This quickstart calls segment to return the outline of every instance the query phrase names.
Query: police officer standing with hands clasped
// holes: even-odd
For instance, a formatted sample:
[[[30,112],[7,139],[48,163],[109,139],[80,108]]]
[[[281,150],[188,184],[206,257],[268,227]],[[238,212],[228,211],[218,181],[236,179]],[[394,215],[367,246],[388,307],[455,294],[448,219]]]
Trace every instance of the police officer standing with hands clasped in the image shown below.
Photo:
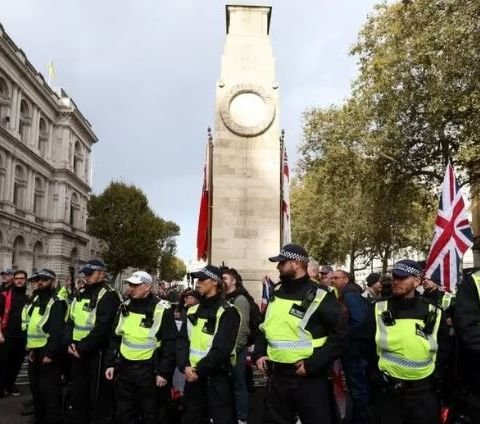
[[[307,274],[308,254],[302,246],[287,243],[281,250],[280,254],[269,259],[273,262],[278,262],[277,268],[280,274],[280,283],[267,307],[264,322],[260,327],[260,332],[255,344],[255,353],[257,367],[269,375],[263,420],[264,424],[291,424],[297,415],[303,424],[329,424],[334,422],[330,388],[327,377],[330,364],[344,352],[347,340],[347,326],[340,305],[331,289],[310,279]]]
[[[27,345],[29,364],[28,371],[31,391],[33,396],[35,422],[39,423],[58,424],[63,422],[63,415],[61,389],[61,362],[63,351],[63,336],[67,307],[67,303],[56,296],[54,284],[56,276],[54,272],[48,269],[42,269],[31,277],[36,281],[36,288],[33,293],[32,302],[24,307],[23,318],[23,326],[27,334]]]
[[[449,352],[448,341],[448,332],[442,309],[416,293],[416,289],[421,283],[421,268],[416,261],[405,259],[396,263],[392,270],[392,287],[393,297],[376,301],[369,312],[365,329],[366,355],[372,372],[373,406],[373,423],[384,424],[440,424],[440,404],[438,392]]]
[[[90,260],[79,272],[84,275],[85,284],[73,300],[70,309],[70,316],[67,326],[67,336],[68,350],[71,360],[71,380],[72,384],[71,397],[71,416],[66,420],[72,424],[105,423],[110,423],[113,412],[113,385],[104,378],[104,354],[108,346],[111,331],[120,301],[119,295],[109,286],[105,279],[106,275],[105,265],[99,260]]]
[[[121,306],[114,327],[114,333],[111,339],[109,351],[106,360],[106,380],[111,380],[116,376],[115,387],[116,403],[116,424],[131,424],[140,414],[145,424],[158,424],[158,407],[156,387],[165,387],[175,365],[175,353],[177,329],[174,320],[172,310],[169,303],[154,297],[151,291],[153,282],[152,278],[146,271],[136,271],[126,281],[129,285],[129,298]]]
[[[200,271],[192,274],[193,278],[197,278],[197,288],[201,295],[200,304],[188,308],[186,321],[182,326],[177,341],[177,364],[180,370],[185,373],[186,382],[184,394],[185,413],[182,419],[182,424],[203,424],[211,421],[216,424],[236,424],[232,382],[230,378],[232,367],[235,363],[235,347],[241,319],[240,314],[235,307],[231,305],[223,299],[224,284],[221,270],[214,266],[208,265]]]

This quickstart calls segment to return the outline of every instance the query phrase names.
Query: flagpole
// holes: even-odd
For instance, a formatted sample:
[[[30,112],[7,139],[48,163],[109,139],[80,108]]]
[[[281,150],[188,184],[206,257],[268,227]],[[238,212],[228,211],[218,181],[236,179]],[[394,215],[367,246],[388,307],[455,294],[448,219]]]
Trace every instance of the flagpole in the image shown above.
[[[283,175],[284,169],[284,138],[285,132],[282,128],[280,138],[280,170],[279,174],[280,180],[280,200],[279,204],[280,222],[280,236],[279,238],[280,250],[283,246],[283,242],[284,222],[283,203],[284,199],[283,197],[284,189],[283,184],[284,186],[284,179]]]
[[[211,264],[212,256],[212,229],[213,201],[213,162],[213,141],[210,127],[209,126],[207,131],[208,135],[207,155],[208,159],[208,176],[207,180],[208,198],[208,221],[207,244],[207,264]]]

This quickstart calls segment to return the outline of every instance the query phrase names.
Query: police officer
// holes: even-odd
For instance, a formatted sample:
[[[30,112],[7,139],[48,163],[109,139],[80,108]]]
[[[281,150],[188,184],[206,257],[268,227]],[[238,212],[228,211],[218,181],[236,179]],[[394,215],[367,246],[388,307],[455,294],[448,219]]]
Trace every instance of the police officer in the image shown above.
[[[456,299],[456,304],[454,314],[454,322],[459,341],[460,349],[458,362],[460,370],[460,376],[462,389],[461,398],[463,402],[462,408],[464,413],[469,417],[472,423],[480,423],[480,310],[480,269],[477,269],[464,275],[463,282],[459,284]]]
[[[239,313],[236,308],[225,301],[222,296],[223,288],[222,271],[214,266],[208,265],[200,271],[192,274],[193,278],[198,278],[197,287],[202,296],[199,304],[189,308],[187,312],[187,318],[181,328],[177,341],[177,363],[180,370],[185,373],[186,383],[184,393],[185,412],[182,419],[182,424],[203,424],[209,420],[217,424],[236,424],[232,385],[229,375],[235,362],[235,351],[236,341],[241,319]]]
[[[104,354],[107,348],[113,324],[120,302],[119,295],[110,287],[105,279],[106,273],[104,262],[97,260],[90,260],[79,272],[84,275],[85,285],[78,293],[72,302],[67,327],[67,335],[68,351],[71,362],[71,411],[67,421],[75,424],[100,423],[110,423],[113,412],[113,385],[104,378]]]
[[[275,290],[266,310],[265,318],[255,344],[255,354],[257,367],[269,375],[264,411],[263,422],[270,424],[291,424],[297,415],[303,424],[321,423],[326,424],[333,423],[333,411],[330,389],[327,378],[328,370],[333,360],[339,357],[345,349],[347,340],[347,330],[346,321],[333,290],[310,279],[307,273],[308,255],[304,247],[294,244],[286,244],[277,256],[269,258],[273,262],[277,262],[280,276],[280,283]]]
[[[112,380],[116,374],[115,388],[116,400],[116,424],[130,424],[141,415],[144,424],[158,424],[158,404],[156,400],[156,386],[164,387],[172,373],[175,365],[175,346],[177,331],[170,304],[153,296],[152,291],[152,278],[147,272],[137,271],[125,281],[129,284],[129,298],[121,306],[114,327],[114,332],[110,342],[110,346],[106,361],[106,380]]]
[[[448,332],[441,308],[418,295],[416,289],[421,283],[421,266],[413,260],[405,259],[396,263],[392,270],[392,298],[382,298],[373,304],[367,318],[366,327],[366,340],[368,344],[366,355],[372,370],[373,408],[373,423],[390,424],[440,424],[440,405],[437,391],[443,375],[448,356]]]
[[[67,311],[67,305],[65,301],[58,298],[55,293],[54,283],[56,276],[54,272],[48,269],[42,269],[32,277],[36,282],[36,288],[33,294],[32,301],[24,308],[23,324],[27,334],[27,347],[29,363],[28,370],[31,392],[33,396],[35,422],[50,424],[63,423],[63,414],[61,390],[61,358],[64,346],[63,342],[64,328]]]

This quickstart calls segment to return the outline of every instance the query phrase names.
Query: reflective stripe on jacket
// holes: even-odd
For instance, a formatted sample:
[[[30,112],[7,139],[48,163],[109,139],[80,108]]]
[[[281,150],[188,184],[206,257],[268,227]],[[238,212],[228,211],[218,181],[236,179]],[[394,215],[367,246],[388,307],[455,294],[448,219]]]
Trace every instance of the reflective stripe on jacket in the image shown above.
[[[97,308],[100,301],[107,291],[103,286],[99,291],[97,297],[94,308],[90,308],[91,299],[87,298],[78,300],[74,298],[70,307],[70,317],[72,320],[74,325],[73,330],[73,341],[80,341],[86,337],[95,326]]]
[[[314,348],[321,347],[326,343],[327,337],[313,338],[312,334],[305,329],[311,317],[318,308],[328,292],[323,289],[318,288],[312,301],[302,316],[297,316],[292,312],[295,304],[297,308],[302,304],[302,300],[290,300],[277,297],[268,305],[264,322],[260,326],[260,330],[264,332],[268,344],[267,349],[268,358],[272,361],[277,362],[291,364],[310,357],[313,353]]]
[[[190,344],[189,360],[191,367],[196,367],[199,361],[205,357],[206,357],[212,346],[213,340],[218,331],[220,320],[226,309],[221,305],[217,310],[215,320],[214,332],[208,332],[207,327],[208,319],[198,317],[195,323],[192,323],[190,318],[197,313],[199,305],[194,305],[188,309],[187,316],[187,331]],[[235,346],[231,353],[230,360],[231,364],[235,366],[236,360]],[[227,306],[231,308],[236,306]]]
[[[170,304],[165,301],[159,301],[155,306],[153,314],[153,320],[151,327],[145,326],[145,314],[135,313],[129,311],[127,315],[120,314],[119,321],[115,331],[116,334],[122,337],[120,348],[120,352],[124,358],[134,361],[137,360],[146,360],[151,359],[155,351],[161,344],[156,337],[161,325],[164,311],[170,308]],[[124,304],[128,305],[129,301]]]
[[[419,380],[428,377],[434,372],[436,356],[438,349],[437,336],[441,319],[441,310],[433,305],[428,305],[429,311],[436,314],[435,323],[431,334],[426,334],[422,331],[425,325],[424,320],[411,318],[395,319],[393,325],[386,325],[381,315],[388,310],[388,300],[375,302],[376,332],[375,338],[378,358],[378,369],[390,376],[405,380]]]

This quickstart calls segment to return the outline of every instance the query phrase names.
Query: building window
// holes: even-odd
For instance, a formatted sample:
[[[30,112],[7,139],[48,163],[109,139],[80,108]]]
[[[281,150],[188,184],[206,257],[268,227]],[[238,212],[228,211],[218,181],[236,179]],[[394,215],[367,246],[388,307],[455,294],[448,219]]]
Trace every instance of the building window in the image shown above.
[[[26,173],[22,166],[16,165],[15,169],[14,182],[14,196],[13,201],[16,208],[24,210],[25,206],[25,195],[27,183],[26,180]]]
[[[10,111],[11,99],[9,87],[6,80],[2,77],[0,77],[0,126],[6,128],[10,120],[10,115],[9,117]]]
[[[80,207],[77,194],[76,193],[72,193],[70,204],[70,220],[69,222],[71,226],[75,228],[78,224],[78,220]]]
[[[48,129],[46,121],[44,118],[40,118],[39,123],[39,129],[38,144],[37,146],[41,157],[45,157],[46,155],[47,148],[48,142]]]
[[[34,205],[33,209],[34,213],[37,217],[41,217],[43,214],[43,203],[45,192],[44,185],[41,178],[37,177],[35,178],[34,195]]]
[[[31,122],[31,107],[25,99],[22,99],[20,105],[20,117],[19,128],[20,140],[27,145],[29,138]]]
[[[32,272],[36,272],[41,266],[41,256],[43,252],[43,246],[41,242],[37,241],[34,246],[33,251],[33,257]]]
[[[6,162],[4,154],[0,152],[0,201],[6,200],[5,199],[5,184],[6,166]]]
[[[20,267],[21,269],[20,262],[24,249],[25,249],[25,242],[22,236],[17,236],[13,244],[12,261],[12,265],[14,269],[18,269]]]
[[[78,176],[81,176],[83,157],[80,142],[76,141],[74,149],[73,168],[74,173]]]

